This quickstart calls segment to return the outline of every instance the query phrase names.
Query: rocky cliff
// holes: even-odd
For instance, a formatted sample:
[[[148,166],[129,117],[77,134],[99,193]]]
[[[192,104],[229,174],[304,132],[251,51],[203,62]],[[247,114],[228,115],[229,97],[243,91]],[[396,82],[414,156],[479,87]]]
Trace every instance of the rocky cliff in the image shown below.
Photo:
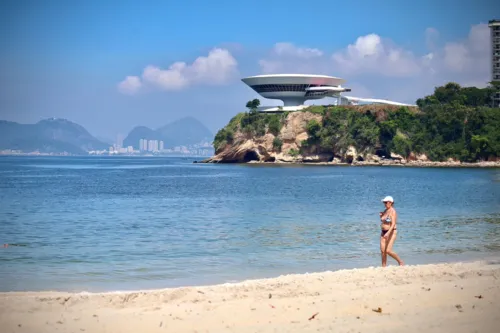
[[[360,151],[353,145],[349,145],[336,151],[328,151],[307,143],[310,138],[308,131],[308,126],[314,121],[321,125],[324,116],[316,107],[310,111],[293,112],[273,115],[262,115],[266,117],[279,117],[281,125],[279,132],[272,134],[268,127],[263,135],[259,136],[244,130],[239,126],[235,126],[231,142],[226,142],[217,148],[215,156],[204,161],[210,163],[242,163],[271,162],[294,163],[338,163],[380,162],[384,159],[373,153],[375,149],[364,149]],[[399,161],[405,160],[402,156],[393,153],[389,159]],[[349,109],[362,112],[367,111],[366,107],[350,107]],[[426,155],[415,156],[414,160],[426,160]]]
[[[342,164],[361,165],[434,165],[455,166],[463,162],[479,162],[477,161],[462,161],[452,154],[446,155],[431,133],[427,133],[426,122],[432,123],[418,108],[404,108],[389,106],[352,106],[346,107],[324,106],[313,106],[303,111],[275,114],[260,114],[253,112],[239,114],[232,119],[228,125],[217,133],[214,142],[216,155],[202,162],[211,163],[298,163]],[[483,165],[498,164],[498,157],[492,156],[483,161]]]
[[[308,139],[306,124],[312,119],[320,120],[321,116],[307,112],[297,112],[291,113],[283,117],[283,125],[278,135],[268,132],[261,136],[254,136],[244,132],[239,128],[235,131],[232,143],[227,143],[217,149],[214,157],[208,160],[210,162],[242,163],[255,161],[266,162],[298,162],[313,156],[304,156],[299,153],[294,153],[299,151],[301,146],[301,141]],[[274,143],[276,138],[280,138],[282,142],[280,147]],[[332,156],[323,157],[322,161],[333,160],[333,153]]]

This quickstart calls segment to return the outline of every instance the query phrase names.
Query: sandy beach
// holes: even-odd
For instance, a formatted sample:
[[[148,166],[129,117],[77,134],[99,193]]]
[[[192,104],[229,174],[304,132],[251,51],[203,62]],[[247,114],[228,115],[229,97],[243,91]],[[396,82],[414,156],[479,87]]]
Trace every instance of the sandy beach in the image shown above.
[[[270,279],[246,281],[241,283],[145,291],[104,293],[16,292],[0,294],[0,326],[4,332],[238,332],[400,332],[404,329],[408,332],[497,332],[500,325],[500,261],[482,261],[478,262],[379,268],[370,268],[285,276]]]

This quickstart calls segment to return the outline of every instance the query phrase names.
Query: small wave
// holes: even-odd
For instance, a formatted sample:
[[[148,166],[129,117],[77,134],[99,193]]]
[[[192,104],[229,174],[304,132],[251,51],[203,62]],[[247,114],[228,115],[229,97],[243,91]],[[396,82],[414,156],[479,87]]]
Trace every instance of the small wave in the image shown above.
[[[44,169],[96,169],[103,170],[126,169],[136,169],[153,168],[176,167],[175,165],[121,165],[117,166],[99,165],[86,165],[64,164],[60,164],[58,165],[22,165],[25,167],[32,167]]]
[[[338,174],[330,174],[328,175],[310,175],[295,177],[298,178],[315,179],[321,179],[336,178],[340,178],[344,177],[344,175]]]
[[[46,174],[44,175],[10,175],[6,177],[11,178],[48,178],[67,177],[79,177],[78,175],[74,175],[70,174],[69,175],[61,174],[56,174],[54,175],[50,174]]]
[[[153,175],[146,177],[149,178],[208,178],[229,177],[235,177],[240,176],[239,174],[229,173],[224,173],[220,174],[205,174],[199,175],[195,174],[189,175],[184,174],[178,175]]]

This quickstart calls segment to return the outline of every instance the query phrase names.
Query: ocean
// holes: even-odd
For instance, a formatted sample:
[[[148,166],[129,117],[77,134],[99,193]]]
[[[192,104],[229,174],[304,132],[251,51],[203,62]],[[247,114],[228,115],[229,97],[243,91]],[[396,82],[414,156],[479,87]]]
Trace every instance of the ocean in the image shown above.
[[[399,217],[398,234],[394,249],[408,265],[482,259],[500,254],[500,169],[367,167],[301,165],[273,165],[193,164],[193,158],[133,157],[27,157],[0,156],[0,291],[33,291],[48,290],[90,292],[147,289],[221,283],[299,273],[380,266],[379,236],[380,232],[378,213],[384,209],[380,199],[387,195],[393,196]],[[397,263],[389,257],[390,266]]]

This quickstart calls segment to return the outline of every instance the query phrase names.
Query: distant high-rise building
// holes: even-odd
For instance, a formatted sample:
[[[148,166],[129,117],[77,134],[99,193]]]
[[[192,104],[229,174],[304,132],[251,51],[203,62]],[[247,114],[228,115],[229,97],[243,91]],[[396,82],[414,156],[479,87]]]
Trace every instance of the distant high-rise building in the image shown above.
[[[148,149],[146,150],[150,151],[153,151],[153,147],[154,143],[153,140],[149,140],[148,143]]]
[[[159,144],[158,140],[154,140],[154,145],[153,149],[154,147],[153,151],[158,151],[159,145],[157,144]]]
[[[148,146],[148,143],[146,139],[143,139],[143,144],[142,149],[143,151],[147,151],[148,149],[147,150]]]
[[[139,150],[142,151],[144,146],[144,139],[140,139],[139,142]]]
[[[123,137],[120,133],[119,135],[118,133],[116,143],[117,148],[122,148],[123,146]]]
[[[164,142],[162,141],[160,141],[160,149],[158,150],[163,151],[164,149]]]
[[[491,63],[491,80],[494,81],[500,82],[500,20],[490,20],[489,24],[491,35],[491,56],[492,54]],[[500,91],[497,91],[493,98],[493,107],[500,107]]]

